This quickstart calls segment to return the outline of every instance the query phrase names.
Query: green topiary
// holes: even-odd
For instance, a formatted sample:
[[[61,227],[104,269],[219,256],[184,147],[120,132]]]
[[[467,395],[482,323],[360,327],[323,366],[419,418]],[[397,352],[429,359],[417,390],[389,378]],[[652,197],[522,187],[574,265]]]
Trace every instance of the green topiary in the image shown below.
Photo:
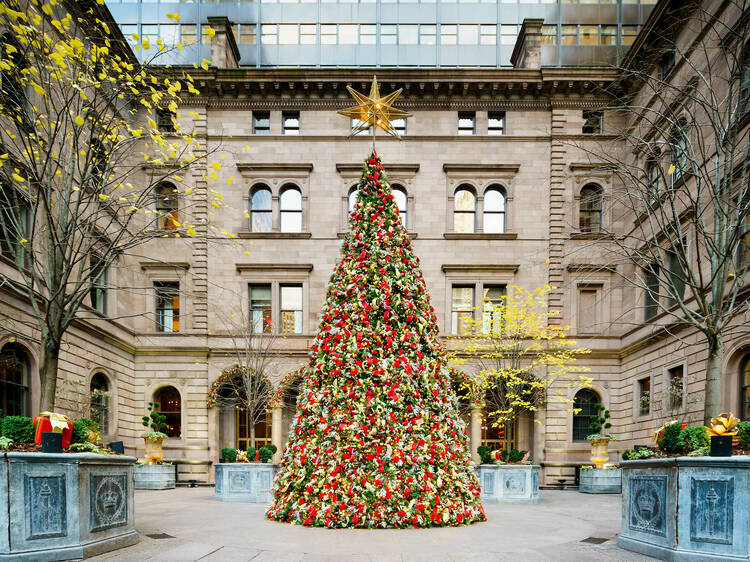
[[[99,423],[88,418],[80,418],[73,421],[73,426],[71,438],[71,444],[88,442],[90,432],[95,432],[99,431],[100,427]]]
[[[593,407],[596,412],[595,414],[589,417],[589,428],[592,433],[586,437],[587,439],[603,437],[607,437],[614,438],[608,433],[603,431],[611,428],[611,423],[608,421],[610,417],[610,412],[600,403],[596,403]]]
[[[248,447],[246,452],[248,461],[254,461],[256,458],[256,452],[257,452],[256,448],[251,446],[252,447]]]
[[[668,454],[678,454],[682,452],[685,446],[685,442],[681,438],[682,427],[680,423],[676,422],[665,426],[659,441],[659,446],[662,451]]]
[[[270,460],[273,456],[274,452],[272,450],[269,446],[264,446],[259,449],[259,456],[261,460]]]
[[[633,460],[649,458],[655,455],[653,450],[649,448],[642,448],[638,450],[626,450],[622,452],[622,460]]]
[[[708,434],[704,426],[695,426],[693,427],[687,427],[681,430],[679,438],[685,445],[686,452],[691,452],[710,445]]]
[[[237,449],[228,447],[226,447],[221,449],[221,457],[227,462],[235,462],[237,458]]]
[[[511,449],[508,455],[508,462],[512,463],[516,463],[521,461],[527,452],[523,450]]]
[[[738,428],[738,432],[737,436],[741,447],[750,448],[750,422],[746,421],[744,422],[740,422],[737,427]]]
[[[491,461],[490,455],[491,449],[489,446],[482,445],[477,448],[477,452],[479,455],[481,464],[489,464]]]
[[[2,436],[11,439],[15,444],[30,443],[34,441],[34,430],[31,418],[23,416],[7,416],[2,421]]]

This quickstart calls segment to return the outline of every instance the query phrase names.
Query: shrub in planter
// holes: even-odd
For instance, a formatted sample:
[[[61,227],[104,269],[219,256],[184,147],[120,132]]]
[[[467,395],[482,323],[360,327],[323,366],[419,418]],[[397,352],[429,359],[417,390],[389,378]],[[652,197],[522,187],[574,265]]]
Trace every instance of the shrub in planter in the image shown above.
[[[679,438],[684,444],[685,449],[688,453],[693,452],[708,446],[710,445],[708,434],[704,426],[697,426],[693,427],[686,427],[680,431]]]
[[[227,462],[235,462],[237,459],[238,451],[234,448],[225,447],[221,449],[221,457]]]
[[[482,445],[477,448],[477,452],[479,455],[481,464],[489,464],[491,461],[490,455],[491,451],[491,448],[484,445]]]
[[[274,453],[270,446],[264,446],[259,449],[259,456],[261,460],[266,462],[272,458]]]
[[[257,451],[255,447],[248,447],[246,453],[247,458],[248,462],[253,462],[251,461],[257,460]]]
[[[71,438],[71,444],[80,443],[85,443],[90,442],[90,437],[92,432],[97,433],[100,429],[99,423],[89,418],[80,418],[73,421],[73,428]]]
[[[635,460],[649,458],[655,455],[654,451],[648,448],[644,448],[637,450],[626,450],[622,452],[622,460]]]
[[[274,444],[271,444],[266,446],[272,450],[272,454],[274,454],[276,453],[278,449],[277,448]]]
[[[17,416],[7,416],[2,421],[2,436],[10,439],[15,443],[31,443],[34,439],[33,425],[31,417]]]
[[[750,448],[750,422],[740,422],[737,427],[738,431],[737,436],[740,446],[746,448]]]
[[[684,442],[680,437],[682,430],[687,426],[675,421],[664,425],[657,433],[657,443],[661,451],[668,454],[678,454],[682,452],[684,447]]]

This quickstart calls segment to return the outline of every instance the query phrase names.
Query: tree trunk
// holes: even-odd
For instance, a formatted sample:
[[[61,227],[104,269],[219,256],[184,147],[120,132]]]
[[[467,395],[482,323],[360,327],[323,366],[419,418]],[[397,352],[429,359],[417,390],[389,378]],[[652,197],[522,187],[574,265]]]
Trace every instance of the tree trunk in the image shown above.
[[[250,446],[254,448],[255,448],[256,444],[255,429],[255,423],[253,419],[254,418],[249,418],[248,422],[250,425]]]
[[[708,339],[709,351],[706,370],[704,424],[710,426],[710,420],[721,412],[721,398],[722,384],[721,369],[724,353],[724,345],[720,335]]]
[[[54,411],[60,346],[60,342],[46,334],[42,336],[42,346],[43,355],[40,368],[41,395],[40,402],[40,412],[49,411]]]

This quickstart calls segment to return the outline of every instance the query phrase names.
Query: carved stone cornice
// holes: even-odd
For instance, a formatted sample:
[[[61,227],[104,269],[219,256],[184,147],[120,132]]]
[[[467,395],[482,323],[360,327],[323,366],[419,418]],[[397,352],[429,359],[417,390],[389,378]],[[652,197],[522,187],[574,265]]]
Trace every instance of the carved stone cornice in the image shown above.
[[[401,177],[414,176],[420,170],[420,164],[416,163],[412,164],[408,163],[384,163],[383,166],[389,175]],[[336,171],[343,177],[357,177],[362,174],[363,163],[336,163]]]
[[[476,177],[509,178],[516,174],[520,168],[520,164],[508,164],[458,163],[443,163],[443,169],[444,173],[449,176],[462,176],[469,175]]]
[[[237,272],[266,271],[300,271],[309,272],[313,270],[313,264],[304,264],[296,263],[292,264],[274,263],[237,263],[236,268]]]
[[[470,271],[501,272],[517,272],[520,266],[517,264],[443,264],[440,269],[445,273],[455,271],[459,271],[463,272]]]
[[[270,177],[297,178],[303,178],[308,177],[313,168],[313,163],[304,163],[274,162],[270,163],[250,162],[239,162],[235,165],[241,174],[249,176]]]
[[[177,269],[182,270],[187,270],[190,268],[190,264],[186,262],[173,262],[151,261],[138,262],[142,271],[169,270],[173,270]]]

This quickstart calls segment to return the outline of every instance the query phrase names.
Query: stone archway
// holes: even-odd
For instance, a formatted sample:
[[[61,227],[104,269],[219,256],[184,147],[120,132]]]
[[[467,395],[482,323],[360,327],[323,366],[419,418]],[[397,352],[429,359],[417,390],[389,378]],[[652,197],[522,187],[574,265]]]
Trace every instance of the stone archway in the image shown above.
[[[271,462],[280,463],[282,453],[288,439],[288,434],[296,409],[296,403],[305,368],[301,367],[288,373],[279,383],[272,399],[269,404],[269,409],[271,413],[271,433],[272,443],[278,448]]]

